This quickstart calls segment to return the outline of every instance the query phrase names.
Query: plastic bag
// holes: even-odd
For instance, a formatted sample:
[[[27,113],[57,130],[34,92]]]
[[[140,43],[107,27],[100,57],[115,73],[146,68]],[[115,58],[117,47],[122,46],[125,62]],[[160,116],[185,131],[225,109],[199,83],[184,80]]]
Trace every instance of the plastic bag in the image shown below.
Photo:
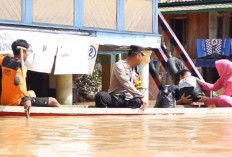
[[[156,103],[154,107],[155,108],[174,108],[176,107],[175,92],[172,87],[169,87],[165,90],[160,90],[158,95],[157,98]]]

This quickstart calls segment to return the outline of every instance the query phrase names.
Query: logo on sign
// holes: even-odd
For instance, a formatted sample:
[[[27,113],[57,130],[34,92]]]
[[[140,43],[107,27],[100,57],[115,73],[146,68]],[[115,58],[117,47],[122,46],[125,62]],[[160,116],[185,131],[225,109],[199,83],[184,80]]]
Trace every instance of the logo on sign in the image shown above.
[[[89,60],[90,60],[94,58],[95,58],[95,57],[97,53],[96,48],[95,47],[91,45],[89,51]]]
[[[42,51],[45,52],[47,49],[47,45],[43,45],[43,47]]]

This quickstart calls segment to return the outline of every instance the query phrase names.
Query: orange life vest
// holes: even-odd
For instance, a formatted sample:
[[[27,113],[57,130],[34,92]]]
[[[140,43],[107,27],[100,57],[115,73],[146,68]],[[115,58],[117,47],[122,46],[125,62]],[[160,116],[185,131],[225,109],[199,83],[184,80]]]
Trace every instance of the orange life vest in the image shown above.
[[[16,60],[13,58],[8,56],[4,56],[0,55],[0,65],[2,69],[2,84],[1,103],[3,105],[13,105],[11,106],[19,105],[21,102],[23,97],[27,97],[28,96],[25,78],[23,79],[21,67],[21,63]],[[27,69],[24,65],[24,76],[26,76],[27,70]]]

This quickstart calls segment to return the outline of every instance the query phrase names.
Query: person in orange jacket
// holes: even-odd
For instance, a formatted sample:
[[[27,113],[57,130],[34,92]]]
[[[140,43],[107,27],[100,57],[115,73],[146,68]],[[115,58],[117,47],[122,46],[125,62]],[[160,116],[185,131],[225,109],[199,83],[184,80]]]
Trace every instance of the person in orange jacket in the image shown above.
[[[0,65],[2,69],[2,85],[1,100],[1,104],[4,105],[16,106],[20,105],[24,106],[24,108],[28,110],[32,106],[43,106],[43,107],[47,106],[56,107],[60,106],[60,105],[55,98],[49,97],[34,97],[30,97],[28,93],[26,83],[26,78],[22,77],[27,75],[27,67],[22,65],[20,61],[21,57],[20,51],[19,47],[20,47],[24,48],[23,53],[23,60],[26,61],[28,54],[29,45],[27,41],[25,40],[19,39],[15,41],[11,45],[14,57],[0,55]],[[24,68],[23,70],[21,69]]]

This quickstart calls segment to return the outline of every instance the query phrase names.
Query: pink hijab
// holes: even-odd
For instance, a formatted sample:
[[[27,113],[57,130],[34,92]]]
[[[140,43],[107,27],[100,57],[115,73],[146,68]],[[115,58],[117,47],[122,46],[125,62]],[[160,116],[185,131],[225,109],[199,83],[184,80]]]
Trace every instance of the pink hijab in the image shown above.
[[[216,61],[215,66],[216,64],[216,68],[218,72],[220,77],[222,78],[224,83],[228,81],[232,81],[232,62],[228,60],[224,59],[220,59],[222,60]]]

